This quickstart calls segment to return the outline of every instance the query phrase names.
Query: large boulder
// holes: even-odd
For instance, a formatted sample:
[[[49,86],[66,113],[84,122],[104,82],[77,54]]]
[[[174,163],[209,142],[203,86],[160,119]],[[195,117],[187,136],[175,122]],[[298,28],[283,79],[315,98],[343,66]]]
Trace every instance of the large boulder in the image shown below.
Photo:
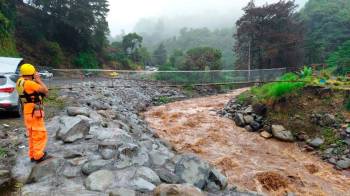
[[[175,174],[179,177],[180,183],[188,183],[193,185],[201,189],[205,187],[210,171],[210,167],[208,163],[203,161],[197,157],[192,155],[185,155],[181,157],[181,159],[176,163],[175,168]]]
[[[218,190],[223,190],[227,187],[228,183],[228,180],[226,176],[225,176],[216,169],[214,168],[212,168],[209,174],[208,184],[210,184],[210,183],[214,186],[218,188]],[[211,191],[210,189],[209,191]]]
[[[154,196],[204,196],[205,194],[201,192],[201,190],[189,184],[162,184],[155,188],[155,189],[153,193]]]
[[[276,138],[282,141],[292,142],[296,140],[295,139],[292,133],[291,132],[291,131],[286,130],[283,126],[279,125],[272,125],[272,135]]]
[[[133,188],[134,189],[141,192],[149,192],[154,190],[156,186],[152,183],[148,181],[143,178],[136,178],[132,180],[131,184]]]
[[[324,139],[318,138],[314,138],[316,139],[310,140],[308,141],[308,145],[312,146],[310,147],[318,148],[322,145],[324,144]]]
[[[89,162],[88,162],[83,165],[82,168],[82,172],[87,175],[88,175],[94,172],[103,168],[105,168],[109,167],[112,162],[108,160],[94,160]]]
[[[157,185],[161,183],[160,179],[156,172],[151,169],[147,167],[141,167],[137,169],[137,173],[136,171],[135,177],[139,177],[144,179],[152,183]]]
[[[71,117],[65,116],[60,118],[61,125],[59,131],[57,131],[56,137],[61,140],[68,143],[71,143],[83,138],[87,135],[88,135],[90,129],[90,125],[88,121],[78,116],[76,117]]]
[[[52,158],[48,160],[47,160],[35,165],[32,169],[28,179],[26,183],[30,183],[42,181],[50,177],[56,176],[61,174],[63,171],[65,163],[65,160],[60,158]]]
[[[171,184],[175,184],[179,182],[179,177],[176,175],[171,171],[167,169],[163,168],[157,168],[159,169],[155,169],[155,171],[158,175],[162,182],[168,183]]]
[[[85,185],[88,190],[97,191],[105,191],[108,187],[112,185],[114,178],[114,176],[112,172],[107,170],[100,170],[89,175],[85,181]]]
[[[90,112],[88,108],[84,107],[68,107],[67,110],[67,114],[70,116],[75,116],[82,115],[88,117],[90,116]]]
[[[243,114],[239,113],[236,113],[233,120],[234,120],[234,121],[237,126],[244,127],[246,123],[245,122]]]
[[[336,167],[340,169],[349,169],[350,167],[350,159],[341,159],[343,160],[339,160],[336,164]]]

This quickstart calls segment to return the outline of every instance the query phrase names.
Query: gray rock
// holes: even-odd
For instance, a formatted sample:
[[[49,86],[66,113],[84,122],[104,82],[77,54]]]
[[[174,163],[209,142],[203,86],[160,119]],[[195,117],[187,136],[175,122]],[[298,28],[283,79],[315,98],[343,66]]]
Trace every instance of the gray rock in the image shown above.
[[[150,182],[149,182],[146,180],[142,178],[137,178],[132,181],[132,187],[136,190],[142,192],[147,192],[152,191],[154,190],[156,186]]]
[[[108,149],[108,148],[106,149],[102,149],[100,152],[102,156],[103,159],[108,160],[113,159],[111,158],[115,157],[116,153],[116,151],[112,149]]]
[[[251,127],[253,131],[257,131],[261,128],[261,124],[255,121],[252,121],[250,124]]]
[[[251,105],[247,107],[244,111],[245,114],[252,114],[253,112],[253,107]]]
[[[114,178],[114,176],[112,172],[107,170],[100,170],[89,175],[85,181],[85,185],[88,190],[97,191],[104,191],[112,185]]]
[[[219,187],[219,189],[223,190],[227,187],[228,183],[228,180],[226,176],[225,176],[216,169],[214,168],[212,168],[209,174],[209,178],[208,181],[213,183]]]
[[[91,103],[91,107],[96,110],[106,110],[110,109],[110,106],[108,104],[100,102],[94,101],[96,102]]]
[[[161,183],[160,179],[156,172],[149,168],[145,167],[141,167],[139,168],[138,168],[136,173],[135,176],[136,177],[142,178],[153,184],[158,185]]]
[[[350,127],[346,128],[346,133],[349,134],[350,134]]]
[[[0,170],[0,186],[5,183],[9,181],[10,179],[10,171],[6,170]]]
[[[58,176],[62,173],[63,169],[64,169],[65,161],[64,159],[57,158],[54,158],[47,160],[35,165],[32,169],[28,179],[27,182],[28,183],[43,181],[49,177]]]
[[[308,145],[312,146],[310,147],[319,148],[323,143],[324,145],[324,139],[319,138],[315,138],[315,139],[308,141]]]
[[[124,144],[118,148],[118,150],[120,154],[121,155],[131,157],[135,156],[137,153],[139,148],[136,144],[130,143],[126,143],[128,144]]]
[[[88,117],[90,116],[90,112],[88,108],[84,107],[68,107],[67,110],[67,114],[70,116],[75,116],[82,115]]]
[[[239,113],[236,113],[234,117],[234,119],[233,119],[237,126],[243,127],[246,123],[245,123],[244,119],[243,114]]]
[[[136,196],[136,192],[133,190],[128,189],[124,188],[115,188],[117,189],[112,189],[110,192],[109,196]]]
[[[112,162],[108,160],[93,160],[95,161],[90,161],[86,163],[82,166],[82,172],[87,175],[88,175],[94,172],[103,168],[109,167]]]
[[[350,168],[350,159],[341,159],[343,160],[339,160],[336,164],[336,167],[340,169],[346,169]]]
[[[49,134],[53,134],[57,133],[58,130],[59,132],[60,126],[60,118],[61,117],[57,116],[55,117],[49,121],[46,125],[46,128]]]
[[[283,126],[279,125],[272,125],[272,135],[276,138],[283,141],[291,142],[295,141],[295,139],[293,135],[290,131],[286,130],[285,129]]]
[[[332,125],[336,124],[336,119],[334,115],[330,114],[327,114],[323,115],[323,116],[319,122],[320,125],[323,126],[334,126]]]
[[[61,125],[59,130],[56,135],[57,138],[60,139],[65,142],[69,142],[70,143],[83,138],[89,133],[90,125],[88,121],[84,120],[80,117],[67,117],[65,116],[60,118]]]
[[[78,150],[68,149],[69,150],[65,150],[63,154],[63,157],[66,159],[71,159],[79,157],[82,157],[83,155],[82,149]]]
[[[329,155],[331,155],[333,153],[334,149],[335,148],[329,148],[325,150],[324,153],[324,154]]]
[[[210,171],[210,167],[208,163],[201,160],[197,157],[192,155],[183,155],[180,160],[176,163],[175,168],[175,174],[179,177],[180,181],[180,183],[188,183],[193,185],[201,189],[203,189],[206,183],[209,176]]]
[[[164,165],[167,161],[174,157],[174,154],[170,153],[169,151],[165,152],[165,150],[163,151],[155,150],[151,150],[153,151],[149,152],[150,157],[153,165],[160,166]]]
[[[248,124],[252,124],[250,123],[254,122],[254,120],[253,116],[249,115],[245,115],[244,118],[245,123]]]
[[[159,168],[154,171],[158,174],[158,175],[161,180],[162,181],[166,183],[173,184],[175,184],[179,182],[179,177],[169,170],[164,168]]]
[[[64,176],[67,178],[74,178],[80,175],[81,173],[81,168],[79,167],[67,166],[64,168],[63,175]]]
[[[244,128],[249,132],[253,132],[253,128],[249,125],[246,125]]]

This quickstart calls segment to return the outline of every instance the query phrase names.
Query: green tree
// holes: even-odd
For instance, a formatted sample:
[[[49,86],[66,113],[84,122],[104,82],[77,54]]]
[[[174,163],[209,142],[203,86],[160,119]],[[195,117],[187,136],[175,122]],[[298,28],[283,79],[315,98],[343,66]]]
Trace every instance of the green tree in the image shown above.
[[[165,64],[167,61],[167,51],[163,43],[161,43],[158,47],[153,53],[153,63],[158,66],[161,65]]]
[[[123,49],[126,55],[128,55],[132,61],[133,60],[135,62],[140,62],[142,59],[139,49],[142,48],[142,44],[143,38],[139,35],[135,33],[130,33],[123,37],[122,44]]]
[[[232,69],[235,62],[236,57],[232,49],[232,45],[233,45],[235,41],[232,37],[234,33],[234,28],[225,28],[214,30],[209,30],[208,28],[204,28],[190,29],[184,28],[180,30],[180,31],[178,36],[168,39],[166,39],[163,43],[166,49],[170,54],[178,50],[186,51],[196,47],[211,47],[219,49],[222,51],[222,55],[223,67],[225,69]]]
[[[99,64],[96,58],[96,54],[92,51],[88,51],[84,52],[80,52],[76,58],[74,63],[81,68],[86,69],[95,69],[99,67]]]
[[[330,54],[329,58],[327,60],[327,64],[331,67],[335,68],[335,73],[338,74],[343,74],[350,73],[350,40],[346,42],[341,46],[334,52]]]
[[[300,14],[302,18],[305,22],[305,57],[306,63],[323,63],[334,50],[339,46],[349,39],[350,35],[350,0],[309,0],[301,11]]]
[[[303,50],[301,50],[303,41],[303,33],[302,22],[297,17],[295,1],[289,0],[281,0],[276,3],[270,4],[266,4],[260,7],[256,7],[253,0],[244,8],[244,15],[236,22],[237,28],[237,32],[235,35],[236,40],[235,50],[239,58],[238,61],[239,68],[247,69],[249,63],[252,69],[258,69],[278,67],[292,67],[300,65],[303,63]]]
[[[49,40],[58,40],[60,43],[78,51],[83,51],[89,49],[100,51],[106,45],[107,41],[106,35],[109,33],[108,24],[106,20],[106,16],[109,10],[107,0],[59,0],[61,1],[53,0],[30,0],[29,4],[33,6],[38,10],[40,10],[40,22],[43,28],[40,28],[41,31],[45,31],[46,37]]]
[[[64,59],[64,55],[62,50],[59,44],[55,42],[45,42],[45,47],[44,49],[47,54],[51,57],[47,62],[50,66],[57,67],[63,63]]]
[[[222,64],[221,60],[222,54],[220,50],[208,47],[200,47],[196,48],[193,48],[186,52],[185,63],[183,69],[186,70],[207,70],[205,69],[214,70],[219,70],[222,68]]]
[[[0,55],[3,56],[16,56],[17,54],[15,42],[13,34],[14,34],[14,24],[16,13],[15,2],[10,0],[0,0]]]
[[[185,64],[185,59],[186,61],[184,53],[182,50],[175,50],[172,55],[171,55],[169,60],[171,65],[178,70],[181,70],[181,66],[182,68]]]
[[[152,65],[152,59],[150,54],[147,48],[143,47],[139,49],[139,53],[141,57],[141,62],[144,66],[148,66]]]

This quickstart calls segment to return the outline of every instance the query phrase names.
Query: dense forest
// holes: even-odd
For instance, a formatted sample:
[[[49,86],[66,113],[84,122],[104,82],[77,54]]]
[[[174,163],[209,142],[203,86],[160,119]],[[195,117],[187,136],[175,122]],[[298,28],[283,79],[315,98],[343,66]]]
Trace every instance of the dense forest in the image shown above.
[[[305,40],[304,44],[305,52],[305,64],[318,63],[323,63],[327,62],[328,64],[336,69],[338,73],[345,73],[346,71],[350,71],[350,51],[348,46],[350,38],[350,0],[309,0],[303,9],[302,9],[300,14],[305,24]]]
[[[303,8],[298,10],[294,1],[288,0],[282,0],[276,3],[256,6],[253,0],[243,9],[244,14],[235,23],[232,17],[232,24],[224,28],[220,27],[200,28],[200,24],[187,28],[186,23],[181,30],[178,22],[175,30],[170,28],[166,20],[150,21],[144,20],[135,26],[136,33],[123,34],[118,38],[108,42],[109,30],[106,19],[109,9],[108,0],[78,0],[74,1],[64,0],[60,1],[52,0],[0,0],[0,56],[20,56],[33,63],[44,66],[67,68],[93,68],[142,69],[146,66],[157,66],[162,69],[173,70],[184,69],[188,70],[207,69],[247,69],[249,65],[253,69],[280,67],[296,67],[305,65],[326,63],[337,73],[345,73],[349,71],[350,11],[350,2],[346,0],[309,0]],[[201,59],[201,67],[196,59]]]
[[[101,64],[103,57],[103,51],[107,45],[106,35],[109,33],[108,24],[105,17],[109,10],[107,0],[82,0],[72,1],[64,0],[60,1],[50,0],[33,0],[24,2],[21,0],[1,0],[1,11],[0,15],[1,19],[1,30],[2,38],[0,51],[0,55],[7,56],[19,56],[23,57],[28,61],[44,66],[60,67],[74,65],[78,67],[82,67]]]

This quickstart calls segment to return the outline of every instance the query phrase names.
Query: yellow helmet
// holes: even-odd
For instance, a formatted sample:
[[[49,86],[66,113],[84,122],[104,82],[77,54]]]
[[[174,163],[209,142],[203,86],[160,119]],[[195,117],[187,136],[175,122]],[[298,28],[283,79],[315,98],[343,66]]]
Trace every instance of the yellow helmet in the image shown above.
[[[36,71],[35,67],[33,65],[29,64],[23,64],[20,69],[20,74],[23,76],[27,76],[34,75]]]

